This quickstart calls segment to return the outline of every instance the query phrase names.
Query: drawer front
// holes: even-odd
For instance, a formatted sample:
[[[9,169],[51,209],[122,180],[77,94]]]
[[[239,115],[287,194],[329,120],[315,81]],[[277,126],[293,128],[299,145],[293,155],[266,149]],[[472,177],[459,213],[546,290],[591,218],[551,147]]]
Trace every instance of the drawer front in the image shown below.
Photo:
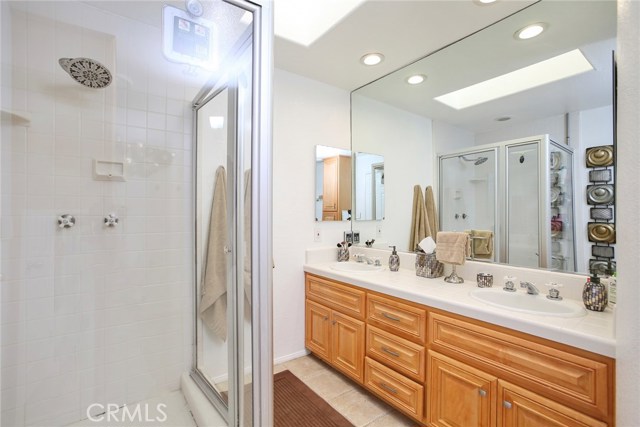
[[[564,403],[576,406],[590,413],[605,417],[609,415],[611,404],[608,389],[613,379],[613,365],[604,361],[591,359],[498,330],[484,327],[459,319],[431,312],[429,316],[429,343],[431,349],[444,353],[498,375],[502,378],[517,382],[533,391],[537,391]]]
[[[405,338],[424,344],[426,337],[426,311],[416,307],[401,303],[395,300],[377,295],[368,294],[367,299],[367,322],[387,331]]]
[[[306,277],[306,296],[310,299],[363,321],[365,312],[365,292],[363,291],[339,284],[335,282],[307,274]]]
[[[424,390],[423,386],[401,375],[368,357],[365,357],[365,386],[381,398],[406,414],[418,420],[422,420],[424,401]]]
[[[367,326],[367,334],[366,341],[367,355],[374,359],[417,381],[423,382],[425,379],[425,348],[422,346],[384,331],[378,328],[371,326]]]

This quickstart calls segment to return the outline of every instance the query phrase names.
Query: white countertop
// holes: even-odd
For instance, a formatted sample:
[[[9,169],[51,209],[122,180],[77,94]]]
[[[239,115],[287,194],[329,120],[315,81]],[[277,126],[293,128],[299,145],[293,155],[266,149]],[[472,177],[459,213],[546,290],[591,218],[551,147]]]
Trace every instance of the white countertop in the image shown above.
[[[587,311],[586,316],[567,318],[528,314],[490,306],[472,298],[468,293],[477,288],[476,282],[467,280],[462,284],[452,284],[444,282],[443,277],[432,279],[416,276],[413,269],[401,269],[397,272],[391,272],[385,267],[383,271],[367,272],[350,272],[338,271],[330,267],[337,261],[308,261],[304,266],[304,271],[417,303],[498,325],[610,357],[615,357],[615,348],[614,312],[609,307],[603,312]],[[494,283],[494,289],[501,284]]]

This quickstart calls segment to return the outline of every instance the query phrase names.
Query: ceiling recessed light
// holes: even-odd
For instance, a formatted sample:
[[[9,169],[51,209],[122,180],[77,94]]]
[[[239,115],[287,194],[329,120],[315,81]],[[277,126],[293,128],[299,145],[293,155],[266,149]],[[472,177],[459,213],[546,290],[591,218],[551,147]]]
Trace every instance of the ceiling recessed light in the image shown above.
[[[473,0],[474,2],[479,4],[481,5],[485,5],[493,3],[497,1],[498,0]]]
[[[437,97],[434,99],[457,110],[473,106],[527,90],[536,87],[593,70],[593,67],[579,49],[571,51],[488,80]]]
[[[541,34],[547,28],[547,24],[543,23],[536,23],[527,26],[515,32],[513,36],[517,39],[522,40],[533,38]]]
[[[417,74],[411,76],[406,79],[407,83],[411,85],[416,85],[421,83],[425,81],[423,80],[426,80],[426,76],[422,74]]]
[[[361,57],[360,61],[365,65],[371,66],[376,65],[380,63],[384,60],[384,55],[383,55],[379,53],[370,53]]]

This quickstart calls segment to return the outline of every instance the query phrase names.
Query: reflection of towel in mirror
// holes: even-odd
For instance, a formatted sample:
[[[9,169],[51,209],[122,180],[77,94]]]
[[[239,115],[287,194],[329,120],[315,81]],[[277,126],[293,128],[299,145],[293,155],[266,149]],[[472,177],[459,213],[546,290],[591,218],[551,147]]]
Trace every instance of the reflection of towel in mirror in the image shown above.
[[[210,219],[207,249],[204,265],[203,279],[201,287],[200,316],[205,325],[217,335],[221,340],[225,341],[227,336],[227,255],[224,249],[228,244],[226,189],[226,173],[224,167],[221,166],[216,170],[214,192]]]
[[[436,206],[432,187],[427,185],[425,192],[426,215],[429,232],[431,237],[435,240],[437,236],[439,230],[439,226]]]
[[[424,199],[420,185],[414,185],[414,192],[412,212],[412,220],[410,234],[409,250],[414,251],[418,243],[431,234],[427,220],[427,217]]]
[[[468,231],[464,231],[471,235],[473,249],[472,253],[474,258],[485,259],[489,259],[493,257],[494,244],[493,240],[493,232],[489,230],[470,230]]]
[[[461,265],[465,264],[466,257],[470,255],[470,241],[469,234],[464,232],[437,232],[436,249],[436,259],[441,262],[450,264]]]

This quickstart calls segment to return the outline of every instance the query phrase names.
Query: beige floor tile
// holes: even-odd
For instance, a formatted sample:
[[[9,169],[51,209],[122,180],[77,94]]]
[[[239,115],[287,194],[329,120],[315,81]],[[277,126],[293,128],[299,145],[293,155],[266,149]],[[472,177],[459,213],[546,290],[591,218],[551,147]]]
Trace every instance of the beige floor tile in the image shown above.
[[[327,402],[333,407],[356,427],[360,427],[364,426],[389,412],[390,407],[358,387],[341,394]]]
[[[332,370],[327,365],[314,356],[309,355],[288,361],[284,364],[294,375],[301,379],[317,374],[319,372]]]
[[[401,414],[394,410],[387,414],[376,419],[370,423],[365,425],[367,427],[419,427],[420,424]]]
[[[329,369],[322,369],[304,378],[304,383],[322,398],[326,401],[328,401],[349,391],[355,388],[356,385],[345,377]]]

